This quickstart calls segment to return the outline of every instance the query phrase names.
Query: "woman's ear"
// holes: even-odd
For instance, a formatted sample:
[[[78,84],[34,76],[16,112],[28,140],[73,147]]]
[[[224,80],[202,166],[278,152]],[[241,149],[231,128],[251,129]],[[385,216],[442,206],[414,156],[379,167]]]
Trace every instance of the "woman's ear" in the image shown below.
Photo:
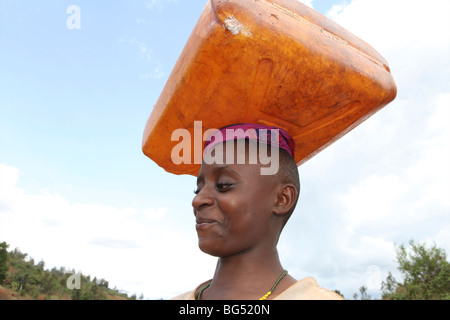
[[[278,193],[277,201],[274,207],[274,213],[281,216],[289,213],[295,205],[297,201],[298,196],[298,192],[296,188],[293,184],[285,184],[281,185]]]

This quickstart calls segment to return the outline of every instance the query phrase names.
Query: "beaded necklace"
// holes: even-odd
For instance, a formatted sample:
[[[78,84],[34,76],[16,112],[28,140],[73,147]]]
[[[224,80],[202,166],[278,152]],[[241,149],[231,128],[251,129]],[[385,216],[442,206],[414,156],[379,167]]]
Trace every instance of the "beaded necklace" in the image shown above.
[[[266,300],[273,292],[279,283],[288,273],[287,269],[286,271],[285,269],[282,274],[279,277],[270,290],[262,297],[258,300]],[[196,300],[201,300],[201,298],[203,291],[210,287],[211,281],[202,288],[200,290]]]

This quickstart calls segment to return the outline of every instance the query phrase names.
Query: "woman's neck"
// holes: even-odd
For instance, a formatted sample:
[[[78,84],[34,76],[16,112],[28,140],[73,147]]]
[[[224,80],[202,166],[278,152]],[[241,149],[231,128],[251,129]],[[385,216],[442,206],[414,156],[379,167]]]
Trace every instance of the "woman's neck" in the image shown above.
[[[214,276],[209,288],[202,293],[202,299],[223,300],[241,299],[244,300],[252,300],[261,298],[274,284],[283,271],[283,268],[280,262],[276,247],[263,250],[254,250],[237,254],[232,256],[219,258]],[[289,276],[285,283],[292,284],[296,280]]]

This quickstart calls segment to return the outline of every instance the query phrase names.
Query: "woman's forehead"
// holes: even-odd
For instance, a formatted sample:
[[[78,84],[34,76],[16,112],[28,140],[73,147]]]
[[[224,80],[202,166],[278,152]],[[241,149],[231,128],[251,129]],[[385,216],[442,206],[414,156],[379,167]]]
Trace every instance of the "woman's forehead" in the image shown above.
[[[203,156],[202,167],[209,165],[213,165],[213,167],[227,166],[239,168],[239,170],[250,171],[257,170],[264,175],[275,175],[278,173],[280,153],[280,149],[264,143],[240,139],[240,140],[228,141],[217,144],[206,150],[205,151]],[[267,168],[274,168],[271,173]],[[263,174],[265,169],[269,174]]]
[[[209,164],[213,163],[222,164],[267,164],[267,157],[271,157],[274,152],[280,153],[280,149],[271,145],[248,140],[240,139],[241,140],[228,141],[219,143],[205,150],[203,156],[203,161]],[[208,162],[208,159],[212,161]]]
[[[244,178],[255,175],[259,174],[260,164],[247,164],[249,163],[241,164],[219,164],[215,163],[209,164],[203,162],[200,169],[199,173],[198,178],[201,178],[205,176],[219,176],[226,175],[238,178]]]

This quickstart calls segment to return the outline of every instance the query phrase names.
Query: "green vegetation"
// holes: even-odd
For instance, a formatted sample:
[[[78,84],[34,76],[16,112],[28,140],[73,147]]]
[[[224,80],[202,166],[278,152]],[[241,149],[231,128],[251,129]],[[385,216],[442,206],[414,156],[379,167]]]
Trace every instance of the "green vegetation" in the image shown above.
[[[3,241],[0,245],[0,299],[55,299],[80,300],[136,300],[136,295],[129,296],[114,289],[109,288],[109,284],[107,280],[94,278],[80,274],[75,276],[75,270],[68,270],[64,268],[46,270],[44,261],[36,262],[26,254],[21,252],[17,249],[8,252],[8,245]],[[396,281],[391,272],[382,284],[382,299],[389,300],[450,300],[450,264],[447,260],[447,256],[444,250],[434,246],[428,247],[423,243],[415,243],[412,239],[407,248],[404,244],[397,248],[397,267],[402,276],[403,281]],[[364,285],[359,290],[359,294],[354,294],[353,299],[372,300]],[[142,294],[138,299],[143,299]],[[334,291],[342,295],[338,290]]]
[[[416,243],[412,239],[407,247],[401,244],[397,249],[397,268],[402,276],[403,281],[397,281],[390,271],[386,281],[381,282],[382,300],[450,300],[450,266],[444,249],[437,248],[435,244],[428,248],[425,243]],[[371,296],[368,294],[366,285],[359,288],[359,294],[355,293],[352,299],[359,300],[373,300]]]
[[[109,288],[109,282],[103,279],[91,278],[80,273],[75,276],[75,270],[68,270],[64,268],[46,270],[44,261],[36,262],[25,253],[20,252],[17,248],[9,252],[7,250],[9,246],[4,241],[0,245],[0,300],[5,299],[31,299],[72,300],[136,300],[136,295],[129,296],[114,289]],[[71,281],[71,276],[77,281]]]
[[[8,266],[9,256],[7,250],[8,246],[9,247],[5,242],[1,242],[3,243],[0,243],[0,284],[3,283],[7,276]]]
[[[382,299],[399,300],[450,300],[450,264],[447,260],[446,252],[434,245],[428,249],[425,244],[416,243],[411,239],[409,249],[402,245],[397,248],[397,255],[398,269],[401,273],[403,277],[403,282],[398,282],[390,272],[382,287]]]
[[[359,290],[359,296],[356,292],[353,296],[353,299],[356,300],[373,300],[371,296],[369,295],[367,291],[367,287],[365,286],[361,286]]]

